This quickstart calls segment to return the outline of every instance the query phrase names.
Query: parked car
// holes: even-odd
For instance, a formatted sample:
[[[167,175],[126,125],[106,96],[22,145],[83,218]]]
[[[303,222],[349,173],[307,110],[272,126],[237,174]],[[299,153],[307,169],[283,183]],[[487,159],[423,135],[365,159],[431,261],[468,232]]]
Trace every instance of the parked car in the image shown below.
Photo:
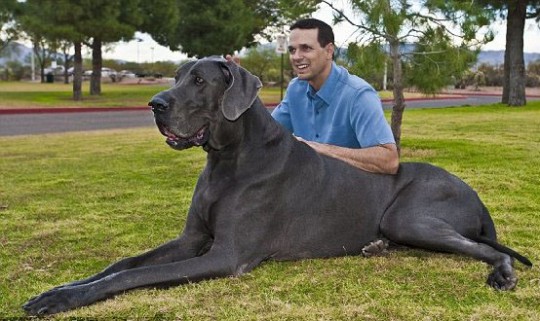
[[[114,83],[118,79],[118,75],[116,71],[113,69],[105,67],[102,67],[101,72],[101,77],[104,78],[110,78]],[[92,75],[93,71],[91,70],[87,70],[83,72],[83,78],[87,79],[88,78]]]
[[[137,77],[136,74],[131,71],[127,70],[122,70],[118,73],[118,77],[120,81],[121,80],[124,78],[135,78]]]
[[[64,66],[59,65],[54,68],[45,68],[44,70],[44,74],[49,74],[56,75],[60,76],[63,75],[64,71]]]

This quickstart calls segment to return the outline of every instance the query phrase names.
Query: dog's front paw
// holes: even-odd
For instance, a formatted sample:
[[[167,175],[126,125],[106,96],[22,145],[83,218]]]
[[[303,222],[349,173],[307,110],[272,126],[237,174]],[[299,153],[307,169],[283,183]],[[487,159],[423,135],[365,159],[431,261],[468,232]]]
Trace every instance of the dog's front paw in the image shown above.
[[[23,307],[27,314],[34,316],[40,316],[53,314],[69,310],[78,307],[82,305],[80,292],[68,287],[59,287],[61,288],[56,288],[43,293],[29,300]]]
[[[388,241],[383,239],[379,239],[372,242],[362,248],[362,254],[364,257],[368,257],[385,255],[388,251],[387,252],[388,246]]]

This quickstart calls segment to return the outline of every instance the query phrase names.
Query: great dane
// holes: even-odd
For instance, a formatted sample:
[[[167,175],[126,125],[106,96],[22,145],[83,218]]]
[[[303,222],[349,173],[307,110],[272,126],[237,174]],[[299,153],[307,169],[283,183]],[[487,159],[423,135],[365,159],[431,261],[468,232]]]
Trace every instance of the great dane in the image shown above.
[[[212,278],[243,275],[267,260],[291,260],[356,255],[378,249],[384,243],[372,241],[384,239],[399,245],[466,255],[490,264],[493,268],[487,279],[488,285],[501,290],[512,290],[518,282],[513,270],[513,257],[531,267],[528,259],[497,242],[494,224],[486,208],[472,188],[443,169],[423,163],[402,163],[396,175],[374,174],[357,169],[341,161],[318,154],[275,122],[257,97],[261,85],[260,80],[235,64],[219,58],[208,58],[187,63],[178,70],[175,86],[154,96],[149,104],[152,108],[157,126],[169,146],[178,151],[200,145],[207,153],[207,163],[197,182],[183,233],[176,239],[144,254],[119,261],[96,275],[52,289],[30,300],[23,308],[31,315],[51,314],[87,305],[135,288],[170,286]]]

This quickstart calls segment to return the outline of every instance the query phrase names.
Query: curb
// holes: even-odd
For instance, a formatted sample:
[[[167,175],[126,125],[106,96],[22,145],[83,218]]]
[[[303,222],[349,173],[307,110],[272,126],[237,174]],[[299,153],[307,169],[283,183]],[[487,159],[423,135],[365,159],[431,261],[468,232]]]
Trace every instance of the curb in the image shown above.
[[[150,110],[150,107],[84,107],[80,108],[76,107],[62,107],[60,108],[34,108],[6,109],[0,109],[0,114],[34,114],[57,113],[73,113],[96,112],[101,112],[124,111],[135,111]]]

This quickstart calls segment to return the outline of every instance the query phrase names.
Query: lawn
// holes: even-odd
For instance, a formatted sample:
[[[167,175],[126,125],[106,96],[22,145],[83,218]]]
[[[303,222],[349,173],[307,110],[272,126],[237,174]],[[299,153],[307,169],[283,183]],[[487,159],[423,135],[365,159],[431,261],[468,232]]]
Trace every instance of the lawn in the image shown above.
[[[170,83],[162,80],[162,82],[137,84],[138,83],[102,83],[102,95],[94,96],[89,96],[89,86],[88,82],[83,82],[83,100],[78,102],[73,101],[72,96],[72,84],[54,83],[4,82],[0,82],[0,109],[13,108],[19,109],[30,108],[81,107],[91,107],[95,108],[106,107],[141,107],[145,106],[151,97],[157,93],[170,87]],[[262,101],[267,104],[277,104],[280,100],[280,89],[277,87],[263,87],[259,95]],[[388,91],[383,91],[379,93],[381,99],[387,99],[392,98],[392,93]],[[406,98],[412,98],[421,97],[422,95],[418,93],[406,93]]]
[[[152,84],[147,83],[141,84],[133,83],[129,84],[119,83],[102,83],[102,95],[96,96],[90,96],[88,82],[83,82],[83,100],[78,102],[72,101],[72,85],[60,83],[47,83],[43,84],[39,83],[17,82],[0,82],[0,108],[20,108],[18,109],[31,108],[80,107],[140,107],[145,106],[152,96],[161,91],[170,87],[169,82],[164,82]],[[264,103],[276,103],[280,101],[280,92],[279,88],[264,88],[261,92],[260,96]]]
[[[75,318],[137,320],[506,320],[540,320],[540,246],[540,102],[521,108],[495,106],[415,110],[406,110],[404,119],[402,159],[429,162],[444,167],[462,178],[476,189],[492,214],[502,242],[529,257],[535,265],[531,270],[516,262],[516,273],[520,279],[516,291],[498,292],[484,285],[489,270],[485,264],[466,257],[413,250],[395,251],[386,256],[374,258],[349,257],[288,262],[270,262],[241,277],[207,281],[163,290],[149,289],[136,290],[88,307],[57,315],[53,319],[70,320]],[[155,128],[140,129],[28,136],[0,137],[0,315],[6,317],[23,317],[21,305],[29,298],[54,286],[95,273],[120,258],[138,254],[176,236],[182,230],[194,185],[206,158],[200,148],[177,152],[167,147]]]

